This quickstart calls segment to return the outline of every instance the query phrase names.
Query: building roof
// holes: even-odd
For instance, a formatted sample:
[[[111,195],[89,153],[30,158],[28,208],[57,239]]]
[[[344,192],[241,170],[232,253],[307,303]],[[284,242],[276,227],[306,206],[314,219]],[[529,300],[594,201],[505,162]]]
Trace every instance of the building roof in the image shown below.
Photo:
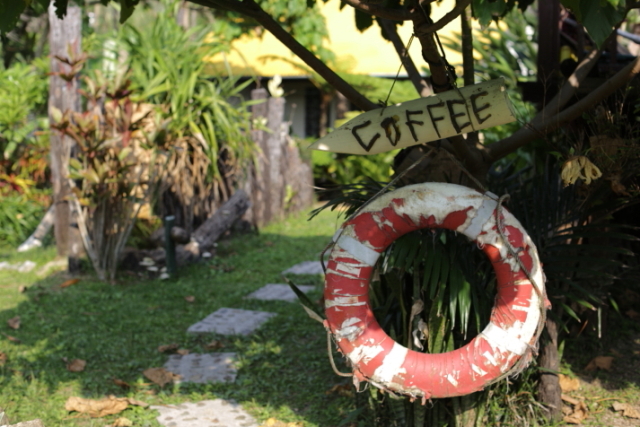
[[[400,65],[400,60],[391,43],[381,37],[379,26],[374,25],[362,33],[356,28],[353,9],[348,5],[340,11],[340,0],[330,0],[326,3],[317,2],[326,19],[329,36],[329,40],[326,46],[336,54],[337,62],[344,68],[338,71],[378,76],[395,76]],[[265,59],[265,57],[281,57],[301,63],[285,46],[270,33],[266,32],[260,37],[253,34],[244,35],[232,43],[232,51],[225,56],[235,75],[245,75],[270,77],[277,74],[284,77],[305,76],[305,71],[285,61],[276,59]],[[432,3],[432,17],[435,21],[453,8],[455,0],[445,0],[440,3]],[[419,70],[426,65],[422,59],[419,42],[415,39],[410,48],[410,52]],[[405,22],[399,29],[400,36],[404,43],[408,43],[413,30],[411,22]],[[459,17],[442,29],[439,34],[450,35],[461,30]],[[453,64],[461,62],[460,53],[446,50],[447,60]],[[209,60],[213,65],[222,64],[225,58],[220,53]],[[400,76],[407,76],[403,68]]]

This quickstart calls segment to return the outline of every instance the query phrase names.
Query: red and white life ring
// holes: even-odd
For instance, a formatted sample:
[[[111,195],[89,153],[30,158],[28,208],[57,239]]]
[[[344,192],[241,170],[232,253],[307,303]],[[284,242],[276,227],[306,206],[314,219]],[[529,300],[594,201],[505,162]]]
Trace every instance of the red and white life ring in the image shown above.
[[[353,366],[355,380],[370,382],[380,388],[424,399],[460,396],[480,390],[512,368],[521,357],[530,357],[529,349],[536,344],[538,326],[543,314],[541,306],[549,306],[544,293],[544,279],[536,248],[519,222],[505,209],[501,209],[503,232],[534,281],[534,286],[504,243],[497,229],[496,218],[497,199],[463,186],[440,183],[426,183],[404,187],[381,196],[344,224],[334,237],[335,243],[327,265],[324,296],[325,300],[326,322],[339,348]],[[369,280],[381,252],[404,233],[424,228],[444,228],[462,233],[478,244],[493,264],[497,278],[497,294],[489,325],[467,345],[448,353],[426,354],[410,350],[396,342],[384,332],[374,317],[369,301]]]

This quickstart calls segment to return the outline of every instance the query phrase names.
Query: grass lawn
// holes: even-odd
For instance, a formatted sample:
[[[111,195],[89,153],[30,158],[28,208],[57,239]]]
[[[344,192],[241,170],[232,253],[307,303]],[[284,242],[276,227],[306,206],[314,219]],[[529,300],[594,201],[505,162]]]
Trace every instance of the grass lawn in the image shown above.
[[[97,399],[109,395],[134,398],[152,404],[169,404],[217,398],[235,399],[260,422],[272,417],[284,422],[301,422],[304,426],[333,427],[350,424],[354,400],[349,394],[349,378],[336,377],[327,361],[326,336],[321,325],[309,318],[297,303],[271,302],[243,299],[246,295],[268,283],[283,283],[280,272],[301,261],[316,260],[338,225],[335,213],[325,212],[310,222],[301,215],[266,228],[259,234],[240,235],[219,243],[217,257],[182,270],[175,281],[161,281],[124,273],[116,285],[101,283],[88,273],[72,286],[60,287],[69,278],[60,272],[38,277],[37,271],[55,256],[55,249],[50,247],[19,255],[9,249],[0,251],[0,261],[18,262],[30,259],[39,265],[30,273],[0,270],[0,405],[13,423],[41,417],[47,427],[64,426],[104,426],[113,422],[119,415],[96,419],[67,412],[63,406],[68,397],[77,396]],[[562,373],[581,378],[581,388],[567,394],[584,401],[590,413],[583,425],[627,427],[638,426],[640,421],[611,410],[612,402],[628,403],[640,408],[640,323],[612,313],[609,333],[601,340],[585,332],[580,338],[566,338]],[[157,351],[158,346],[175,343],[191,352],[204,353],[206,344],[215,339],[221,340],[225,347],[214,351],[238,353],[239,369],[235,384],[178,385],[156,386],[141,374],[149,367],[162,367],[168,356]],[[221,307],[269,311],[279,314],[249,337],[222,337],[186,334],[187,327]],[[157,426],[156,411],[134,406],[119,414],[132,420],[135,426]],[[587,371],[585,367],[594,356],[614,356],[612,370]],[[321,277],[301,276],[295,279],[297,284],[309,284],[317,286],[309,295],[315,301],[321,296]],[[69,372],[63,359],[84,359],[88,364],[83,372]],[[21,325],[17,330],[9,328],[7,320],[20,315]],[[127,382],[131,387],[123,390],[113,379]],[[343,372],[348,371],[337,354],[336,361]],[[501,425],[499,420],[486,420],[487,425]],[[195,302],[185,300],[186,296],[195,296]],[[27,286],[26,292],[19,293],[20,286]]]
[[[309,318],[297,303],[246,300],[244,296],[268,283],[283,283],[280,272],[300,261],[316,260],[338,224],[335,213],[326,213],[309,222],[302,215],[265,228],[260,235],[250,234],[219,242],[217,258],[181,270],[177,279],[165,282],[124,273],[116,285],[101,283],[88,273],[72,286],[60,288],[67,278],[61,271],[39,278],[35,272],[56,255],[53,247],[22,254],[9,250],[0,251],[0,261],[15,262],[30,259],[39,264],[32,272],[24,274],[3,270],[0,274],[0,352],[6,354],[6,362],[0,361],[0,404],[12,423],[41,417],[46,426],[106,426],[119,416],[94,419],[65,411],[64,404],[70,395],[97,399],[109,395],[139,399],[153,405],[217,398],[234,399],[261,422],[270,417],[286,422],[301,421],[307,426],[337,426],[353,408],[353,399],[329,391],[334,385],[349,382],[333,374],[327,359],[326,336],[321,325]],[[144,377],[142,371],[151,367],[162,367],[168,356],[157,351],[158,346],[174,343],[192,352],[208,352],[203,346],[218,338],[224,345],[220,352],[238,352],[239,374],[234,384],[170,385],[161,388]],[[187,327],[221,307],[269,311],[279,314],[250,336],[226,337],[186,334]],[[131,419],[135,426],[158,426],[155,410],[131,407],[119,415]],[[296,283],[317,285],[309,296],[315,300],[321,296],[321,277],[299,276]],[[63,359],[84,359],[88,364],[83,372],[69,372]],[[6,320],[20,315],[21,324],[18,330],[10,329]],[[125,390],[114,383],[115,378],[132,385]],[[188,296],[196,296],[193,304],[184,299]],[[18,292],[20,285],[28,287],[25,293]]]

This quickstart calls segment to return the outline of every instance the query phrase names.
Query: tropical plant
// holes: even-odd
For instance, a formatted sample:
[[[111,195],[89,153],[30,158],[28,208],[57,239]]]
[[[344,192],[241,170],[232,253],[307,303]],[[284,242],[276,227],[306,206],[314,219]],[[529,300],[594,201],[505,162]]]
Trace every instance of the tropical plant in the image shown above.
[[[19,162],[23,155],[33,149],[38,150],[42,145],[35,132],[47,126],[39,120],[39,115],[45,115],[48,85],[47,80],[43,78],[47,70],[46,61],[38,60],[30,64],[15,62],[11,67],[0,70],[0,156],[1,172],[8,175],[13,174],[21,175],[22,178],[28,178],[32,171],[22,170],[26,165]]]
[[[159,117],[168,121],[162,147],[172,149],[161,191],[165,193],[164,210],[177,215],[176,222],[189,229],[193,226],[194,218],[204,219],[223,201],[230,197],[234,187],[256,154],[254,145],[250,137],[250,114],[239,93],[252,82],[230,77],[209,74],[205,58],[226,50],[225,46],[210,35],[209,29],[203,26],[195,26],[185,32],[176,22],[175,15],[178,2],[165,2],[162,10],[148,28],[142,31],[130,25],[124,25],[118,39],[128,53],[126,61],[131,70],[132,87],[138,94],[136,98],[162,107]]]
[[[74,197],[72,202],[86,250],[100,280],[114,281],[121,254],[142,205],[148,203],[157,183],[160,164],[156,149],[152,145],[156,137],[162,130],[153,115],[154,107],[148,104],[134,103],[131,99],[130,82],[123,73],[110,86],[97,72],[94,79],[85,78],[86,90],[82,92],[87,101],[87,112],[76,112],[53,110],[53,129],[72,138],[77,145],[78,155],[70,160],[70,178],[76,183],[72,187]]]
[[[0,245],[16,246],[26,239],[30,233],[34,231],[38,224],[41,217],[45,211],[45,207],[40,203],[38,203],[25,195],[14,192],[11,194],[2,194],[2,203],[0,203]]]

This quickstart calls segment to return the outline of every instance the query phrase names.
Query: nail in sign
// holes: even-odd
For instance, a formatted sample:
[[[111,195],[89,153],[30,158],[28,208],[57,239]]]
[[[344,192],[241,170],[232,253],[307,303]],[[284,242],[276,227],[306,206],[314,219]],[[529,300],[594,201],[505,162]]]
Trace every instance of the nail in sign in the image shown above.
[[[310,149],[352,154],[375,154],[415,145],[504,124],[509,123],[515,120],[513,109],[507,95],[504,80],[501,78],[457,89],[387,107],[366,112],[351,120],[311,145]]]

